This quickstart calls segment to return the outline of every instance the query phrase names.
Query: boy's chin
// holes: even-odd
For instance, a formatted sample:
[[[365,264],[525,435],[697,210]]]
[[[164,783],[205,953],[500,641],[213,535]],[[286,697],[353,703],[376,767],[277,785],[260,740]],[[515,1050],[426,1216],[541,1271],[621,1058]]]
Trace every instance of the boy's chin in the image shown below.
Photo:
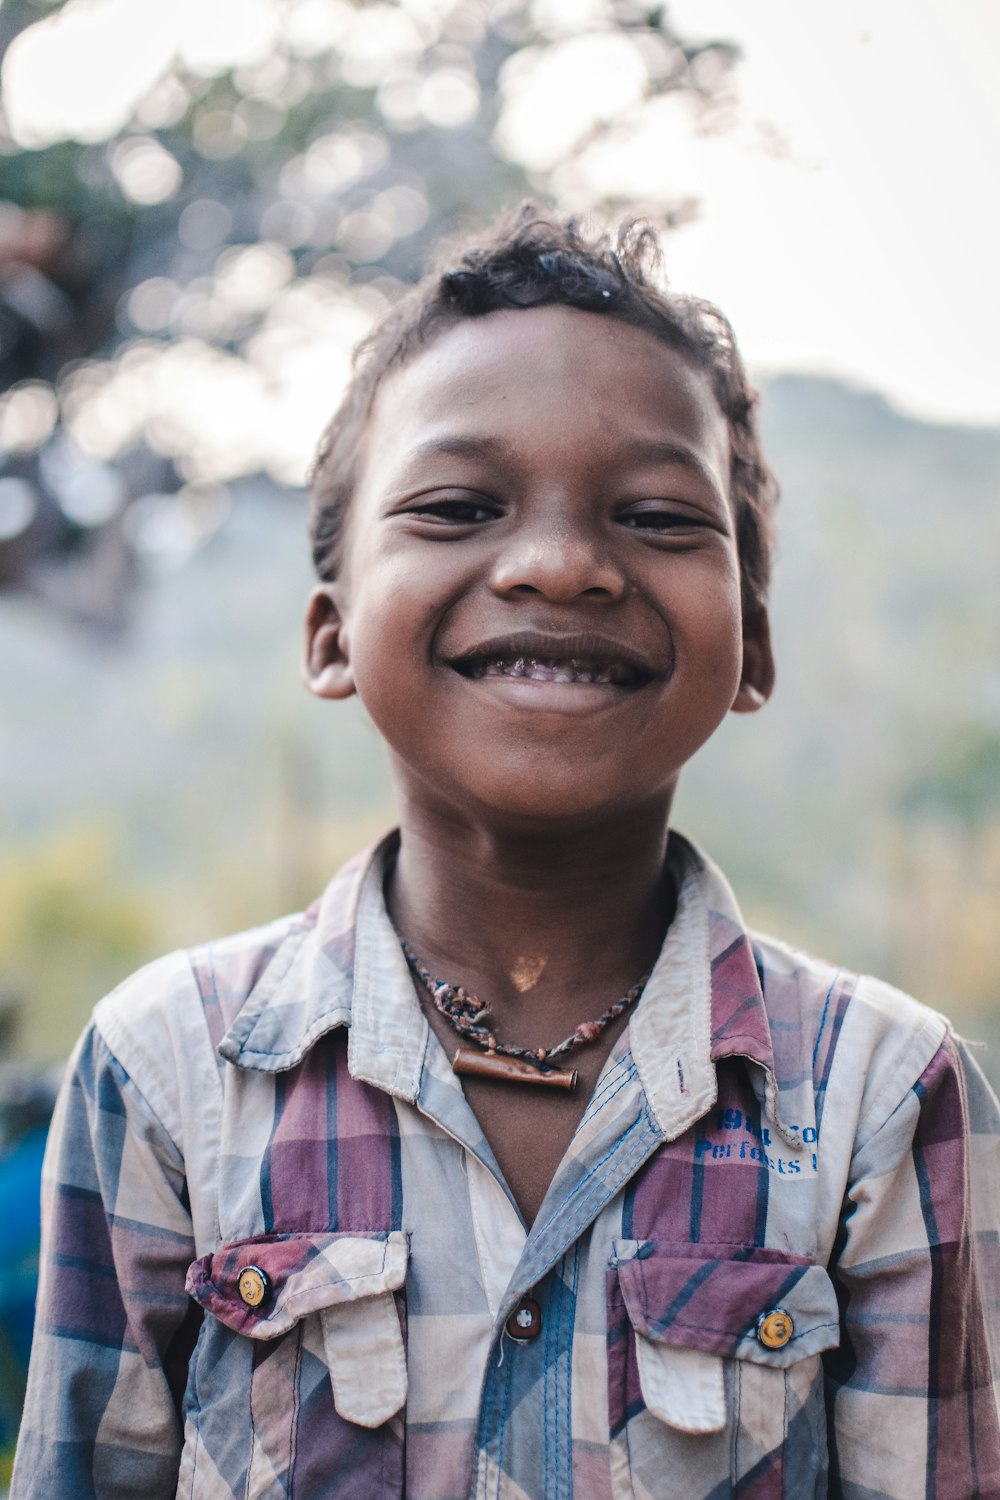
[[[446,806],[449,822],[463,801],[468,820],[484,829],[493,828],[499,833],[530,835],[542,842],[607,829],[616,833],[629,818],[637,815],[649,820],[650,829],[667,821],[676,781],[663,785],[639,800],[620,785],[606,787],[583,783],[581,776],[561,775],[547,778],[536,776],[512,778],[479,789],[468,788],[464,797],[453,786]]]

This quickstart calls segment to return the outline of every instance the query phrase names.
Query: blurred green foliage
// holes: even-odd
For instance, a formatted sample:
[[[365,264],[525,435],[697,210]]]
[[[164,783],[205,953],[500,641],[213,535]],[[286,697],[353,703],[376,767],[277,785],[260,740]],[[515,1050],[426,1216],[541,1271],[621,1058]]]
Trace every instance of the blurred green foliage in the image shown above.
[[[81,982],[103,993],[149,956],[156,934],[149,892],[127,885],[121,874],[121,834],[108,819],[51,831],[43,841],[6,848],[0,858],[0,951],[3,955],[5,988],[15,1002],[23,991],[23,1044],[36,1055],[55,1058],[68,1051],[78,1030],[78,1011]],[[39,975],[44,975],[44,998],[40,1001],[32,995]]]
[[[940,747],[937,757],[917,770],[901,790],[899,800],[901,812],[909,818],[962,823],[971,842],[989,824],[1000,821],[1000,730],[994,725],[973,724],[950,726],[948,742]]]

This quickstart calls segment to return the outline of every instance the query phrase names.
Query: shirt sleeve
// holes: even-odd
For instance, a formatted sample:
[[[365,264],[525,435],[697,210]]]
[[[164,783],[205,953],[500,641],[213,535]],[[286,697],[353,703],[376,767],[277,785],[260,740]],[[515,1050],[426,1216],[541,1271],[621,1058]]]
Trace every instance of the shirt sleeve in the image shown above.
[[[180,1403],[200,1314],[185,1292],[185,1274],[195,1252],[182,1159],[165,1128],[93,1027],[83,1037],[65,1078],[51,1128],[43,1178],[43,1223],[38,1308],[27,1392],[10,1500],[168,1500],[176,1491],[182,1437]]]
[[[1000,1107],[967,1050],[949,1034],[917,1082],[879,1127],[857,1145],[831,1268],[841,1305],[841,1346],[825,1356],[831,1468],[830,1500],[985,1500],[1000,1496],[1000,1431],[997,1375],[1000,1201]]]

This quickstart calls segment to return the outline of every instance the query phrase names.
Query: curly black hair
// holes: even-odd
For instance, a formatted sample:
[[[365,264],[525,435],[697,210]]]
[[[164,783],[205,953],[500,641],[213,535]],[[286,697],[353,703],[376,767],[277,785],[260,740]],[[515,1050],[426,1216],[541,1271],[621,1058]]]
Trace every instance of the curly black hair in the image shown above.
[[[505,215],[483,232],[446,245],[434,269],[376,325],[355,353],[353,377],[342,403],[323,435],[311,475],[310,535],[314,565],[321,582],[333,581],[344,516],[354,487],[360,442],[381,380],[454,323],[500,310],[557,304],[607,316],[648,331],[706,373],[730,430],[730,491],[735,514],[745,611],[766,602],[774,543],[773,513],[779,490],[762,451],[756,417],[757,394],[749,382],[729,321],[712,303],[670,291],[663,278],[659,237],[648,223],[626,220],[612,230],[588,232],[576,217],[561,217],[528,203]]]

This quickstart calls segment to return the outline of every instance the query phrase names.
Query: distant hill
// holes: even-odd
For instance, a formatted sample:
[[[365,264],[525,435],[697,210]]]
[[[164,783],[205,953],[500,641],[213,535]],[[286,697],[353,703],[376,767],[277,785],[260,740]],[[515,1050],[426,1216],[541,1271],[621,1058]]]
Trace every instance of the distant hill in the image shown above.
[[[781,550],[772,598],[779,686],[766,712],[728,723],[685,776],[675,822],[704,843],[729,872],[750,919],[848,964],[872,968],[998,1041],[1000,845],[1000,588],[1000,431],[929,425],[898,414],[882,397],[829,380],[783,375],[766,386],[763,413],[768,450],[782,483]],[[9,596],[0,603],[0,655],[5,711],[1,728],[0,946],[8,980],[29,1004],[25,1045],[35,1054],[63,1051],[99,992],[154,952],[274,915],[314,895],[335,863],[392,818],[384,757],[358,706],[311,701],[298,682],[299,616],[310,584],[302,499],[246,484],[224,529],[184,565],[146,578],[131,628],[118,644],[95,641]]]

